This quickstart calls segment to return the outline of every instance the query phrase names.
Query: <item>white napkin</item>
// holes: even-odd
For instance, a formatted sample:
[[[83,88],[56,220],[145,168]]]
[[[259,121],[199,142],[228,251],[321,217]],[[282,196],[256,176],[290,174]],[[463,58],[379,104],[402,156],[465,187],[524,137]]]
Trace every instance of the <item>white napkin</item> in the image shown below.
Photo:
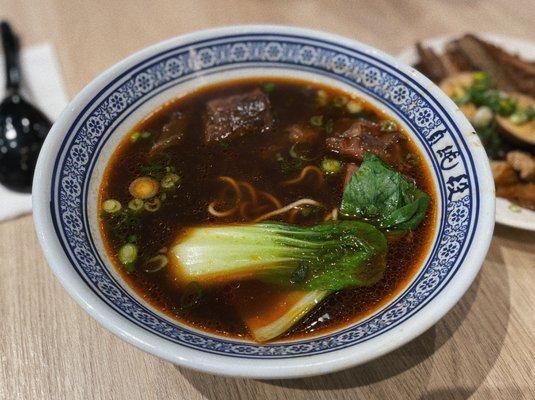
[[[52,121],[56,120],[63,109],[67,104],[67,98],[54,50],[50,42],[22,49],[21,54],[22,80],[22,93],[27,100],[46,114]],[[23,214],[31,212],[31,195],[14,192],[7,189],[0,185],[0,222]],[[0,57],[0,98],[4,97],[4,88],[5,74],[3,57]]]

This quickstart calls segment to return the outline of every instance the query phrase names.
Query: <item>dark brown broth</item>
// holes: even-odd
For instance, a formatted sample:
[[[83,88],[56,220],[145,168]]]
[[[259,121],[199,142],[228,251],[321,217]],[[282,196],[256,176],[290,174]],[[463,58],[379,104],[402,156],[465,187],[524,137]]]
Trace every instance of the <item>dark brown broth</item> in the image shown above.
[[[124,279],[136,292],[157,309],[181,321],[201,329],[228,336],[250,338],[248,331],[232,305],[249,291],[272,291],[277,289],[258,282],[233,283],[205,290],[198,306],[183,308],[183,291],[169,279],[166,272],[146,273],[140,268],[129,274],[114,256],[128,234],[137,233],[140,258],[148,258],[170,244],[180,231],[187,227],[216,222],[242,222],[235,219],[216,219],[208,214],[207,206],[222,189],[217,177],[225,175],[247,182],[278,197],[284,205],[305,196],[322,202],[329,210],[340,205],[343,175],[328,179],[320,191],[312,183],[289,188],[280,186],[280,182],[298,174],[299,170],[289,175],[282,172],[280,166],[272,160],[264,161],[259,153],[259,149],[283,143],[283,151],[288,152],[285,128],[292,123],[308,122],[312,116],[320,113],[333,120],[348,116],[344,107],[318,108],[315,101],[317,89],[322,89],[334,96],[348,95],[330,87],[294,80],[269,79],[276,84],[276,89],[269,94],[276,121],[276,130],[265,137],[253,136],[234,141],[228,146],[215,145],[207,146],[202,142],[202,116],[207,100],[242,92],[261,86],[265,79],[248,79],[206,87],[163,106],[137,125],[133,131],[149,131],[155,138],[173,112],[186,110],[194,116],[183,142],[169,152],[169,164],[174,166],[182,179],[179,189],[169,194],[158,212],[143,214],[134,229],[112,234],[101,215],[101,230],[110,256]],[[300,337],[312,332],[317,333],[339,328],[367,315],[395,296],[407,283],[421,264],[432,238],[435,215],[435,194],[428,166],[423,163],[402,171],[433,198],[427,217],[414,232],[397,244],[389,245],[388,264],[384,279],[371,287],[346,289],[331,295],[290,331],[283,335],[284,339]],[[151,140],[140,140],[132,144],[128,136],[120,144],[109,162],[101,187],[100,201],[110,198],[119,200],[124,207],[131,198],[128,190],[129,182],[142,175],[141,166],[147,163]],[[381,120],[387,118],[370,105],[365,103],[365,114],[368,118]],[[325,155],[333,157],[322,146],[312,151],[319,161]],[[407,151],[420,154],[415,145],[409,140],[406,145]],[[309,219],[300,223],[315,223],[322,219],[322,214],[317,220]]]

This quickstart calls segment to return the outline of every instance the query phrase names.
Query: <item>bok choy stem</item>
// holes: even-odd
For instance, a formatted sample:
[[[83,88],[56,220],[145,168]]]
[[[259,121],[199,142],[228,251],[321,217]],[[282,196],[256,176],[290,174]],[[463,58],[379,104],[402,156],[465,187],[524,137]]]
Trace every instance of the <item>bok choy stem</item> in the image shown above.
[[[179,237],[175,244],[170,250],[170,269],[175,278],[186,283],[193,281],[204,282],[218,282],[255,278],[271,283],[301,290],[336,290],[352,286],[370,285],[376,282],[382,277],[386,264],[386,254],[387,246],[385,236],[372,225],[357,221],[330,221],[311,227],[302,227],[273,222],[216,226],[203,226],[189,229]]]

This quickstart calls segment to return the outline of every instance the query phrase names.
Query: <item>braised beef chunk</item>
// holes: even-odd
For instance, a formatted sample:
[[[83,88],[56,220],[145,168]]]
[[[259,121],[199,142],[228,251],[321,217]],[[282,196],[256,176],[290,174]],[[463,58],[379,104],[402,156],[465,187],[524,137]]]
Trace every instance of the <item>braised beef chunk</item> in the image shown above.
[[[356,172],[358,168],[357,164],[353,163],[347,163],[345,167],[344,180],[343,184],[344,188],[345,188],[351,179],[352,175]]]
[[[163,126],[160,134],[151,148],[149,152],[149,158],[167,149],[180,143],[188,127],[188,121],[189,119],[187,115],[178,111],[171,114],[169,121],[165,124]]]
[[[297,143],[304,144],[302,143],[310,144],[314,144],[320,137],[320,133],[318,129],[311,127],[299,124],[293,124],[288,129],[289,136],[288,134],[289,140],[293,143]]]
[[[331,151],[340,155],[356,161],[361,162],[366,152],[372,152],[381,158],[386,162],[399,166],[403,164],[403,143],[406,139],[400,132],[382,132],[380,124],[363,120],[359,120],[352,123],[347,129],[337,130],[335,125],[335,136],[326,139],[327,148]],[[337,126],[341,126],[346,125],[343,123]]]
[[[270,101],[266,94],[259,89],[255,89],[246,93],[231,96],[212,100],[207,103],[207,109],[204,118],[204,140],[206,144],[218,142],[225,140],[230,141],[251,134],[265,133],[272,130],[274,121],[271,111]]]

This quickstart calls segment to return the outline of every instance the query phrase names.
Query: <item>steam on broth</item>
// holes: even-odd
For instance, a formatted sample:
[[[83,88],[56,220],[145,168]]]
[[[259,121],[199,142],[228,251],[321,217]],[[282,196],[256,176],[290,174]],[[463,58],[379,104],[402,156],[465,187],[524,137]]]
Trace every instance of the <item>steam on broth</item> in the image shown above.
[[[405,286],[425,255],[433,233],[435,202],[430,172],[422,155],[397,123],[361,99],[333,88],[299,80],[259,78],[227,82],[206,87],[161,107],[135,127],[118,146],[104,174],[100,194],[100,226],[108,254],[127,283],[150,304],[175,319],[208,332],[262,342],[277,339],[292,339],[336,329],[359,319],[377,309]]]

